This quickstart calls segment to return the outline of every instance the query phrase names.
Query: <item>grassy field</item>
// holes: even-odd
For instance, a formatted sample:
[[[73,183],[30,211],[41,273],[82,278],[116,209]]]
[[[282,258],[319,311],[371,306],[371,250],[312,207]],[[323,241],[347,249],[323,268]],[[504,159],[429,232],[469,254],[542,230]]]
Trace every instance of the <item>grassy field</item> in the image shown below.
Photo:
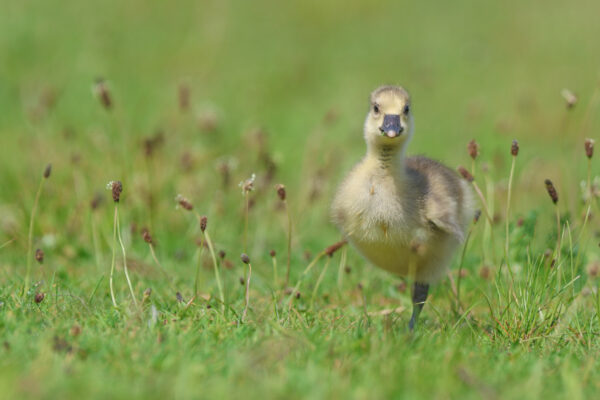
[[[595,1],[417,2],[121,1],[32,1],[3,3],[0,14],[0,385],[0,398],[299,398],[572,399],[595,398],[600,391],[600,224],[599,156],[586,158],[584,139],[600,137],[600,100],[599,3]],[[340,179],[363,154],[362,124],[370,91],[383,83],[402,84],[411,92],[417,131],[408,151],[472,169],[490,212],[472,226],[468,242],[455,258],[449,278],[434,287],[415,333],[408,332],[411,282],[370,267],[351,247],[345,246],[329,257],[322,251],[342,238],[329,219],[329,204]],[[121,180],[123,189],[118,206],[119,230],[115,230],[115,204],[106,185]],[[546,192],[544,180],[551,178],[560,196],[556,208]],[[471,138],[480,143],[480,156],[473,162],[466,150]],[[288,211],[292,229],[289,283],[285,285],[288,259]],[[570,108],[561,92],[566,87],[578,96]],[[508,177],[514,160],[510,208],[507,216]],[[252,271],[247,294],[248,266],[240,260],[241,252],[249,255]],[[287,201],[280,201],[274,185],[286,185]],[[237,185],[257,174],[251,192]],[[111,265],[114,269],[115,308],[109,287]],[[511,140],[519,140],[519,156],[511,157]],[[204,233],[200,216],[208,217]],[[143,240],[146,229],[153,243]]]

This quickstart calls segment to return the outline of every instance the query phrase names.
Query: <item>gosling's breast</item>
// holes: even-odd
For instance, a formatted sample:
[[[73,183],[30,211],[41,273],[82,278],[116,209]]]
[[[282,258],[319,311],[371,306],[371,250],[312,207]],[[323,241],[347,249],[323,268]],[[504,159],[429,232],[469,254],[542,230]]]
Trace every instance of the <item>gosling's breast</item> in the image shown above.
[[[334,220],[340,229],[355,243],[379,243],[408,244],[418,225],[418,211],[409,197],[403,194],[401,189],[391,176],[380,177],[362,173],[358,170],[351,174],[340,188],[334,201]]]

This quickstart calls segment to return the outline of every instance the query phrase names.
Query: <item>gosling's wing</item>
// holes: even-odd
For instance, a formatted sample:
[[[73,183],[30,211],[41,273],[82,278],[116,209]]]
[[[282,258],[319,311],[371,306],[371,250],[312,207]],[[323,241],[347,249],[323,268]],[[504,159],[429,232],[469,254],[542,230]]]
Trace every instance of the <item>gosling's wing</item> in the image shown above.
[[[454,214],[450,212],[445,211],[444,208],[453,206],[453,204],[446,202],[428,202],[426,210],[426,218],[429,225],[434,229],[443,231],[455,237],[460,242],[464,241],[465,237],[464,229]]]
[[[407,168],[411,176],[418,177],[423,215],[427,224],[433,229],[445,232],[453,236],[460,241],[464,241],[465,237],[464,210],[464,187],[456,173],[438,162],[420,156],[407,158]]]

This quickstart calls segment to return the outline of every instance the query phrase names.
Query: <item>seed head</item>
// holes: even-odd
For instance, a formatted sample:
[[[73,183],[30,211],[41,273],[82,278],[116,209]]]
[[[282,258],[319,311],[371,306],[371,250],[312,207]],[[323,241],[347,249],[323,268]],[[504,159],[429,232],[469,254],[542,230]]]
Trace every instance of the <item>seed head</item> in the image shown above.
[[[459,166],[458,168],[458,172],[460,173],[463,178],[469,182],[473,182],[474,181],[474,177],[473,176],[467,169],[462,166]]]
[[[223,187],[228,187],[230,182],[231,173],[231,169],[230,162],[227,160],[221,160],[217,165],[217,171],[220,173]]]
[[[112,194],[113,201],[117,204],[120,200],[120,196],[122,192],[123,189],[121,181],[111,181],[106,186],[107,190],[111,190]]]
[[[35,253],[35,259],[41,264],[43,263],[44,259],[44,254],[43,250],[42,250],[38,248]]]
[[[43,293],[37,292],[34,298],[35,303],[41,303],[44,299],[45,298],[45,294]]]
[[[224,260],[226,255],[226,252],[224,250],[220,250],[218,253],[219,258],[222,260]]]
[[[519,145],[517,140],[513,140],[512,143],[511,148],[511,152],[512,156],[517,156],[519,151]]]
[[[186,111],[189,109],[190,89],[186,84],[181,84],[179,87],[178,91],[178,95],[179,105],[181,111]]]
[[[90,202],[90,206],[92,210],[94,210],[98,208],[103,200],[103,198],[101,194],[97,192]]]
[[[334,253],[346,244],[347,242],[346,240],[342,240],[328,247],[324,250],[325,254],[331,257],[332,257]]]
[[[525,222],[523,217],[520,217],[517,221],[516,225],[518,226],[516,227],[522,227],[524,225],[524,221]]]
[[[286,199],[286,190],[284,185],[282,184],[277,184],[275,188],[276,188],[277,194],[281,201],[285,201]]]
[[[215,131],[219,128],[219,116],[216,110],[212,110],[208,109],[203,111],[198,118],[198,124],[201,130],[207,132],[211,133]]]
[[[144,228],[142,231],[142,236],[144,241],[149,244],[154,244],[153,239],[148,229]]]
[[[52,164],[47,164],[47,166],[45,168],[43,175],[44,178],[47,179],[50,177],[52,169]]]
[[[180,163],[181,166],[184,171],[188,172],[192,170],[194,166],[194,158],[190,152],[186,151],[181,154]]]
[[[243,263],[248,264],[250,263],[250,259],[248,255],[246,253],[242,253],[241,255],[241,259]]]
[[[146,156],[151,157],[154,151],[163,145],[165,141],[165,134],[163,130],[159,128],[155,131],[154,135],[146,139],[144,143],[145,148]]]
[[[339,113],[337,109],[333,108],[332,108],[328,110],[323,119],[323,121],[326,125],[330,125],[334,123],[338,120],[339,116]]]
[[[571,91],[570,90],[565,88],[561,92],[562,97],[565,99],[567,108],[569,109],[573,107],[574,107],[578,100],[577,96]]]
[[[407,289],[407,285],[405,281],[402,281],[396,285],[396,288],[399,292],[404,293]]]
[[[136,222],[134,220],[130,225],[130,231],[132,235],[136,235],[138,230],[138,226]],[[143,229],[145,228],[142,228],[142,231],[140,231],[143,235]]]
[[[490,278],[491,274],[491,269],[487,265],[483,265],[479,271],[479,275],[482,279],[487,280]]]
[[[473,139],[468,143],[467,148],[469,154],[472,159],[474,160],[478,157],[479,153],[479,146],[477,142]]]
[[[590,160],[593,156],[594,146],[595,141],[593,139],[589,138],[588,137],[585,141],[585,149],[586,155]]]
[[[188,211],[190,211],[193,209],[193,205],[189,202],[189,200],[184,197],[180,194],[179,193],[176,197],[176,202],[177,202],[179,206]]]
[[[152,289],[150,288],[148,288],[144,290],[142,300],[142,304],[146,303],[150,298],[152,293]]]
[[[252,191],[254,188],[254,184],[256,177],[257,176],[253,173],[250,178],[249,178],[244,181],[240,182],[238,186],[242,188],[242,195],[244,195],[248,192]]]
[[[276,255],[276,251],[274,250],[270,250],[270,251],[269,253],[271,257],[275,257]]]
[[[71,336],[76,337],[80,335],[82,330],[81,326],[79,324],[75,323],[74,323],[71,328],[70,331]]]
[[[176,300],[181,303],[182,302],[184,301],[182,294],[180,292],[176,292]]]
[[[599,276],[600,276],[600,261],[596,261],[589,264],[586,269],[587,269],[588,276],[593,279],[598,277]]]
[[[200,219],[200,228],[203,233],[204,233],[207,227],[207,216],[202,216]]]
[[[108,110],[112,107],[112,101],[110,93],[107,85],[103,78],[98,78],[93,88],[94,93],[99,99],[104,108]]]
[[[550,179],[546,179],[545,181],[546,189],[553,203],[556,204],[558,201],[558,194],[551,180]]]

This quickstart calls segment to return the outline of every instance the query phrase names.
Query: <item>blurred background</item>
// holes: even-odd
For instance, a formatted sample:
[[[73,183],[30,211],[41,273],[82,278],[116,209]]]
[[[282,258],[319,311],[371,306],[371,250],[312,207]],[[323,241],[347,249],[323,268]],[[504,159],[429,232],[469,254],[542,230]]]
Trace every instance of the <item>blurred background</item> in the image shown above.
[[[586,1],[427,2],[297,1],[104,1],[100,4],[68,0],[60,1],[3,2],[0,17],[0,181],[4,215],[15,224],[26,221],[34,181],[47,161],[54,163],[59,187],[74,187],[80,201],[65,199],[61,207],[66,216],[112,179],[130,180],[149,192],[151,184],[164,193],[157,206],[181,192],[197,198],[213,192],[219,180],[214,178],[225,158],[233,154],[233,185],[256,172],[263,178],[273,162],[277,167],[277,179],[307,197],[317,190],[321,194],[316,211],[301,215],[308,225],[315,221],[333,236],[335,231],[328,222],[327,204],[341,177],[363,154],[362,123],[367,110],[369,93],[380,84],[403,84],[411,93],[417,130],[408,154],[424,153],[453,167],[470,163],[465,146],[472,138],[480,142],[482,166],[499,184],[497,195],[501,195],[507,177],[510,143],[517,138],[521,144],[514,209],[522,211],[544,204],[543,179],[552,178],[558,186],[562,204],[572,210],[580,201],[579,181],[584,179],[583,139],[599,131],[600,27],[600,2]],[[166,146],[147,181],[143,174],[145,143],[154,136]],[[114,106],[106,112],[93,92],[95,80],[104,78]],[[577,103],[570,109],[560,92],[565,88],[577,95]],[[189,93],[189,105],[182,110],[177,96],[183,89]],[[270,153],[265,163],[250,156],[253,151]],[[8,241],[12,227],[4,229]]]
[[[505,153],[513,137],[523,142],[523,151],[531,157],[542,155],[551,168],[559,167],[549,157],[568,156],[575,147],[579,155],[582,137],[598,130],[598,111],[594,109],[583,128],[583,114],[598,83],[600,59],[598,40],[600,4],[595,0],[478,2],[332,1],[107,1],[97,4],[69,0],[59,1],[4,2],[0,16],[0,126],[4,151],[19,149],[20,157],[29,157],[32,149],[24,138],[32,132],[29,120],[44,95],[52,97],[52,111],[41,117],[45,126],[55,128],[70,127],[79,135],[91,135],[90,119],[96,116],[98,104],[90,94],[93,81],[100,76],[110,82],[116,103],[127,117],[131,135],[140,135],[166,125],[176,103],[177,86],[183,83],[190,86],[194,113],[205,107],[216,110],[222,118],[224,142],[236,147],[242,131],[257,126],[264,127],[287,166],[299,162],[298,148],[305,145],[309,133],[331,109],[339,116],[339,125],[320,136],[316,156],[333,146],[354,158],[362,152],[361,127],[370,91],[384,83],[404,85],[413,96],[417,130],[411,153],[425,152],[452,163],[459,162],[467,141],[474,138],[483,143],[485,154]],[[570,117],[566,117],[565,103],[559,92],[567,87],[580,98]],[[47,149],[36,149],[35,157],[49,157]],[[341,157],[338,161],[345,166],[351,161]],[[573,165],[568,158],[561,167]]]
[[[596,20],[600,10],[598,1],[458,2],[264,1],[107,1],[97,4],[68,0],[4,2],[0,16],[0,156],[0,202],[30,205],[29,183],[48,161],[58,170],[69,171],[77,163],[80,174],[73,185],[84,197],[117,176],[135,175],[137,166],[144,162],[144,139],[160,136],[166,147],[161,163],[173,167],[156,186],[167,185],[166,198],[177,192],[196,194],[213,190],[219,159],[237,153],[235,183],[258,171],[253,159],[244,164],[245,149],[269,152],[271,161],[277,165],[277,178],[297,191],[312,192],[315,185],[323,189],[320,212],[312,217],[334,234],[327,222],[327,203],[340,178],[363,154],[362,127],[369,93],[380,84],[402,84],[412,93],[416,132],[409,154],[424,153],[453,167],[469,162],[465,144],[475,138],[481,145],[482,165],[493,178],[505,183],[510,142],[518,138],[522,148],[515,195],[517,212],[539,204],[530,194],[543,194],[542,179],[553,178],[561,193],[561,203],[572,209],[580,202],[579,181],[585,177],[586,164],[582,159],[584,139],[599,130],[600,26]],[[105,112],[93,92],[95,80],[104,78],[114,103],[111,112]],[[195,162],[195,168],[186,179],[172,179],[177,170]],[[177,101],[182,88],[189,93],[189,104],[183,112]],[[568,88],[578,99],[571,109],[560,92]],[[70,172],[62,183],[73,184]],[[160,181],[160,173],[153,173],[150,180]],[[198,171],[209,174],[200,180]]]

